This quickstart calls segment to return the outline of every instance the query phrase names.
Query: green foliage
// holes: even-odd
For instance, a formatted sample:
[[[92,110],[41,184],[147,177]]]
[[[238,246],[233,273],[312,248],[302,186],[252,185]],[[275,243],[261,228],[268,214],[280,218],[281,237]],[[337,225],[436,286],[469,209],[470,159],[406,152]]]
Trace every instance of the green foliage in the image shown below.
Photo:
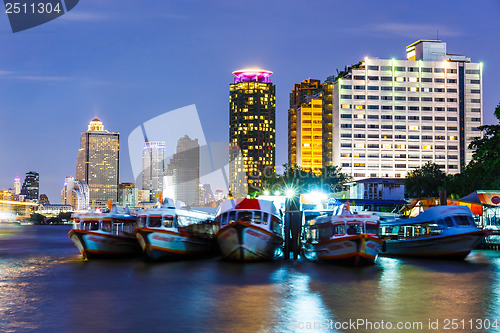
[[[425,197],[434,197],[438,196],[438,190],[444,186],[447,178],[446,174],[434,163],[430,161],[420,167],[415,169],[407,174],[405,181],[405,187],[406,197],[412,198]]]

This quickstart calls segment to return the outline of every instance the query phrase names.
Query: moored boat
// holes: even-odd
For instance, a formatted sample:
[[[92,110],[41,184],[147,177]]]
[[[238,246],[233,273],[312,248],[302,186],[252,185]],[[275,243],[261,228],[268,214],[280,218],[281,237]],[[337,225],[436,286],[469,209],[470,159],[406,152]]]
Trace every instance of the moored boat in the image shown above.
[[[84,259],[102,257],[129,256],[140,255],[140,247],[135,236],[132,234],[136,226],[136,216],[128,213],[117,213],[116,211],[109,213],[94,213],[76,214],[73,219],[73,228],[69,232],[69,236],[81,253]]]
[[[220,229],[217,234],[217,239],[223,258],[233,260],[243,261],[266,260],[272,259],[279,256],[281,247],[283,243],[283,224],[282,215],[272,201],[256,199],[231,199],[221,203],[217,215],[216,220],[220,225]]]
[[[452,205],[454,206],[438,206],[429,208],[418,215],[418,216],[405,219],[398,219],[381,224],[381,233],[384,243],[381,254],[391,256],[424,257],[458,259],[464,259],[481,240],[484,236],[486,232],[476,226],[471,212],[468,207]]]
[[[191,257],[197,257],[214,255],[217,251],[217,247],[215,236],[218,227],[214,220],[214,216],[204,212],[186,209],[176,208],[169,200],[160,208],[145,209],[139,214],[138,225],[135,234],[145,255],[151,260],[158,260]]]
[[[307,259],[325,261],[341,264],[357,266],[373,264],[383,243],[379,236],[379,216],[374,213],[364,214],[358,214],[345,211],[338,215],[323,215],[309,221],[304,225],[303,244],[303,254]]]

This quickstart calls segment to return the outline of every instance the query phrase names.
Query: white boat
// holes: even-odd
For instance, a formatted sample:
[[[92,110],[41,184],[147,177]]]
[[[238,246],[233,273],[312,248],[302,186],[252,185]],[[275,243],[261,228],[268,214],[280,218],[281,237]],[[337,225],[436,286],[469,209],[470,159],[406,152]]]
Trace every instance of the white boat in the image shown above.
[[[156,260],[204,256],[214,255],[217,251],[217,247],[215,236],[218,226],[214,221],[214,216],[204,212],[178,208],[169,201],[160,208],[156,208],[146,209],[140,212],[137,229],[135,230],[135,234],[144,253],[151,260]]]
[[[449,205],[451,206],[438,206],[429,208],[421,213],[417,216],[405,219],[399,219],[381,224],[381,233],[384,243],[381,254],[391,256],[429,257],[438,258],[464,259],[471,251],[481,241],[485,234],[483,230],[477,228],[473,219],[472,214],[469,208],[465,206]]]
[[[379,252],[383,242],[379,236],[379,225],[380,217],[374,213],[360,214],[343,211],[340,215],[323,215],[311,220],[307,221],[303,230],[303,254],[308,259],[326,261],[355,266],[365,265],[374,263]]]
[[[103,257],[128,256],[140,255],[140,247],[133,233],[136,226],[136,216],[128,213],[122,213],[112,212],[110,213],[94,213],[76,214],[73,219],[73,229],[69,231],[69,236],[81,253],[84,259],[90,258]]]
[[[216,220],[220,225],[220,229],[216,235],[222,256],[226,259],[242,261],[265,260],[272,259],[278,256],[283,243],[283,224],[282,215],[272,201],[256,199],[231,199],[221,203],[217,215]]]

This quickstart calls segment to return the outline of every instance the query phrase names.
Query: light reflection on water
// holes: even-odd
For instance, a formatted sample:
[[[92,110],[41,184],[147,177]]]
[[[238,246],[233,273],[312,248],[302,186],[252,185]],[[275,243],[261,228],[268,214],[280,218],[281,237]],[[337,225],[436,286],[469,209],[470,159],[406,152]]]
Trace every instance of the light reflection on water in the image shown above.
[[[22,232],[6,240],[0,238],[0,332],[32,331],[37,332],[91,332],[96,331],[141,332],[374,332],[378,330],[338,330],[316,326],[326,322],[342,322],[359,319],[375,322],[417,321],[424,323],[424,329],[417,332],[432,332],[427,327],[429,320],[462,319],[500,319],[500,253],[493,251],[474,251],[465,262],[433,261],[410,259],[379,258],[376,265],[358,269],[304,261],[294,262],[273,262],[246,264],[228,263],[218,259],[183,261],[154,264],[139,260],[107,260],[83,262],[76,249],[67,236],[68,227],[23,226]]]

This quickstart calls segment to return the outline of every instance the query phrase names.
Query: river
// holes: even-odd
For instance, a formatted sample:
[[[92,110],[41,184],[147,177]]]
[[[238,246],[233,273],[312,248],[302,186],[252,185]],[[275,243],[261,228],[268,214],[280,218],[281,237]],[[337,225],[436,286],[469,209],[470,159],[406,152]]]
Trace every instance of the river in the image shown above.
[[[210,259],[155,263],[145,262],[140,258],[128,260],[103,260],[83,261],[76,248],[67,236],[70,226],[13,226],[0,231],[0,332],[262,332],[500,332],[500,253],[495,251],[474,251],[462,262],[408,259],[378,258],[376,265],[363,268],[352,268],[311,262],[304,260],[244,264],[225,262],[217,258]]]

